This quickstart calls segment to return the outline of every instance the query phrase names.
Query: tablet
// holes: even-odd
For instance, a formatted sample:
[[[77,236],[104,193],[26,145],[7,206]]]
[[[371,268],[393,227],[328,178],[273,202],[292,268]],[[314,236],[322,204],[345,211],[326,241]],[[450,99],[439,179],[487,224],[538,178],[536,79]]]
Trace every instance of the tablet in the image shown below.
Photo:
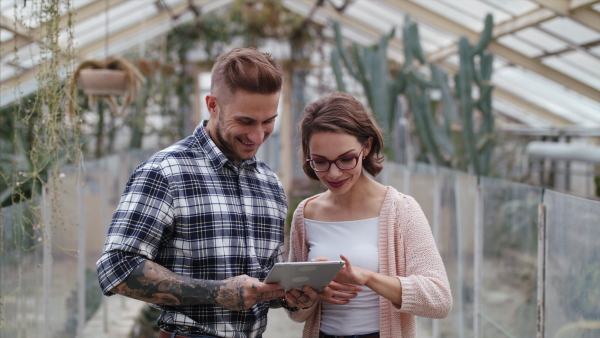
[[[263,283],[278,283],[282,285],[286,291],[293,289],[301,290],[303,285],[307,285],[318,292],[322,292],[324,286],[327,286],[344,265],[345,261],[319,261],[315,262],[286,262],[276,263]]]

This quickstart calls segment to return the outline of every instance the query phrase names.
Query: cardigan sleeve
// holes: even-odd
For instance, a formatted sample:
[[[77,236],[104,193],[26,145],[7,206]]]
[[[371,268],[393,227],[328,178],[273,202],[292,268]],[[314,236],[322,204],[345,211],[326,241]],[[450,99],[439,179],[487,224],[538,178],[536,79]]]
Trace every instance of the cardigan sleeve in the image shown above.
[[[400,221],[400,231],[402,238],[397,242],[404,246],[406,270],[406,277],[398,276],[402,286],[402,303],[400,308],[394,304],[394,308],[398,311],[418,316],[432,318],[443,318],[448,316],[452,307],[452,297],[448,279],[443,262],[440,255],[427,220],[421,208],[414,198],[404,195],[397,206],[396,221]]]
[[[303,200],[299,205],[294,212],[291,225],[288,257],[288,261],[293,262],[304,261],[308,261],[308,250],[306,247],[306,233],[304,223],[304,207],[307,200]],[[312,307],[307,309],[302,309],[295,312],[286,311],[289,317],[296,322],[305,322],[316,310],[321,308],[319,303]]]

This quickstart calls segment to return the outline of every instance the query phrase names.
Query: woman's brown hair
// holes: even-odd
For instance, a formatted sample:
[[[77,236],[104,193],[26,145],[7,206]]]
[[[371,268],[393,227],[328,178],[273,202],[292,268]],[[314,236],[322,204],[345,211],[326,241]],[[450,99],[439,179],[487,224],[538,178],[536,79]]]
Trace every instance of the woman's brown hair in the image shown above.
[[[318,181],[319,179],[306,160],[310,157],[309,142],[312,135],[319,132],[331,132],[356,136],[361,144],[365,145],[370,137],[372,141],[370,153],[363,159],[363,169],[375,177],[382,169],[383,156],[379,155],[383,148],[383,140],[379,127],[367,112],[362,104],[352,96],[343,92],[335,91],[306,106],[299,124],[301,139],[301,144],[303,167],[304,172],[310,179]]]

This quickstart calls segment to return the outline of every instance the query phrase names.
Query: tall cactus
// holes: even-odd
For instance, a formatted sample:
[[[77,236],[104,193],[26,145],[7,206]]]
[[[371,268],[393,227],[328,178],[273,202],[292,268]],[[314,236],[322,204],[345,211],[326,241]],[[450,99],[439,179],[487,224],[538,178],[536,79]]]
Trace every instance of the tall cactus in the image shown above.
[[[382,36],[377,44],[372,46],[360,46],[354,42],[351,47],[351,55],[344,46],[339,23],[334,21],[334,27],[337,49],[333,50],[331,56],[331,64],[335,75],[339,90],[346,91],[345,85],[343,81],[342,62],[349,74],[361,83],[371,109],[383,130],[383,135],[386,145],[391,145],[391,132],[394,122],[398,96],[404,89],[404,78],[395,79],[390,76],[391,71],[388,64],[387,51],[388,42],[394,35],[394,29],[387,35]],[[389,156],[393,156],[393,152],[385,150]]]
[[[356,44],[352,45],[352,59],[348,54],[342,43],[339,23],[334,23],[337,47],[332,53],[331,60],[339,90],[346,91],[342,78],[341,59],[349,73],[362,84],[371,108],[387,131],[393,126],[397,96],[403,93],[407,96],[418,136],[428,158],[438,165],[466,170],[470,167],[476,175],[486,175],[489,171],[490,158],[494,148],[493,141],[494,119],[492,112],[492,91],[493,87],[490,83],[493,67],[493,55],[485,51],[492,37],[493,17],[488,14],[485,20],[485,26],[478,42],[472,47],[464,36],[459,39],[460,68],[454,79],[454,94],[449,87],[447,75],[435,64],[428,64],[420,44],[418,26],[407,15],[403,29],[405,62],[394,78],[391,78],[386,56],[387,43],[395,31],[383,36],[377,45],[370,47],[360,47]],[[436,104],[430,97],[430,91],[433,87],[441,92],[441,110],[443,114],[443,122],[436,121],[435,112],[431,110]],[[475,108],[481,113],[481,122],[477,126],[474,118]],[[431,73],[427,76],[417,70],[427,64]],[[477,85],[479,96],[478,100],[473,99],[473,84]],[[390,134],[384,136],[389,142]]]
[[[407,95],[414,118],[417,132],[427,152],[436,164],[466,170],[470,165],[475,175],[486,175],[489,171],[490,160],[493,148],[494,117],[492,113],[492,87],[490,83],[493,67],[493,55],[485,51],[492,37],[493,21],[492,15],[486,15],[485,27],[476,45],[472,47],[464,36],[459,39],[459,50],[460,68],[455,77],[454,95],[450,91],[447,75],[434,64],[429,64],[430,79],[417,71],[419,65],[415,64],[416,59],[423,65],[428,63],[420,56],[421,52],[417,25],[407,17],[403,31],[405,47],[405,58],[404,71],[407,81]],[[443,124],[438,126],[431,111],[432,104],[428,92],[433,87],[441,92],[441,110],[443,114]],[[481,122],[477,127],[474,117],[476,107],[482,114]],[[479,98],[474,101],[472,90],[474,82],[478,86]]]

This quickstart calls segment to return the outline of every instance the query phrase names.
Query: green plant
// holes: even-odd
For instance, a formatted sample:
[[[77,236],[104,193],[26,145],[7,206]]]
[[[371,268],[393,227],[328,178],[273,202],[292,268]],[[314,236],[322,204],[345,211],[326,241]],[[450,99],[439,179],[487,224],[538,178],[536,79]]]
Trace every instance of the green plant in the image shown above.
[[[407,17],[404,25],[405,57],[404,72],[407,76],[407,92],[418,133],[427,151],[438,165],[465,170],[470,166],[476,175],[487,175],[493,147],[494,118],[491,104],[493,87],[490,82],[493,68],[493,55],[486,51],[487,46],[491,40],[493,25],[493,15],[487,14],[485,21],[485,27],[476,45],[472,46],[464,36],[459,39],[459,51],[460,67],[454,78],[454,93],[451,92],[447,76],[436,64],[429,64],[430,78],[417,71],[416,59],[423,65],[428,65],[420,45],[417,25]],[[437,109],[441,111],[443,116],[443,123],[436,123],[435,115],[431,108],[434,104],[429,92],[433,88],[439,89],[442,99]],[[474,83],[478,87],[479,97],[474,101],[472,90]],[[481,115],[481,123],[476,126],[475,117],[477,110]]]
[[[383,134],[386,154],[392,157],[392,153],[389,149],[391,143],[391,130],[394,123],[398,95],[404,91],[405,85],[405,77],[398,73],[396,77],[392,77],[387,57],[387,46],[389,41],[394,35],[394,29],[388,34],[381,37],[377,45],[369,46],[363,46],[353,43],[349,54],[344,46],[339,23],[335,21],[333,25],[337,48],[331,52],[331,63],[336,79],[339,90],[346,91],[342,73],[342,62],[350,75],[361,83],[373,114],[383,130]]]
[[[491,40],[493,25],[493,16],[487,15],[485,21],[485,27],[476,45],[471,46],[465,37],[460,37],[459,44],[460,68],[454,78],[454,91],[450,88],[448,76],[440,67],[427,61],[420,43],[418,27],[407,15],[403,29],[403,35],[405,59],[403,66],[393,72],[387,59],[387,44],[394,34],[394,29],[389,34],[382,36],[378,44],[367,47],[362,47],[355,43],[351,45],[351,57],[343,46],[339,23],[334,23],[337,47],[331,54],[331,62],[336,78],[339,90],[346,91],[342,76],[340,57],[349,73],[361,83],[372,111],[383,128],[386,144],[391,144],[390,132],[396,119],[397,97],[403,93],[407,96],[421,147],[421,153],[416,157],[442,166],[455,168],[466,171],[470,167],[476,175],[487,175],[494,146],[494,118],[491,104],[493,87],[490,82],[493,68],[493,55],[486,51],[487,46]],[[441,97],[440,101],[431,98],[431,89],[439,90]],[[473,83],[478,87],[479,97],[474,100],[472,91]],[[429,77],[418,70],[425,66],[429,67]],[[477,124],[475,116],[481,114],[481,123]]]

